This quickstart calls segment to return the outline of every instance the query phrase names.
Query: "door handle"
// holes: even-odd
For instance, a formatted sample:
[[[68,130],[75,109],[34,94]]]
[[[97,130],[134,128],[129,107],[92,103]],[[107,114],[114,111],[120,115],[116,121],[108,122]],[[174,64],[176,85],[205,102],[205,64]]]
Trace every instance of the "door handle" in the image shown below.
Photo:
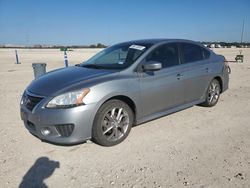
[[[211,69],[207,67],[206,69],[205,67],[206,73],[212,72],[211,71]]]
[[[179,73],[176,75],[176,76],[178,80],[182,77],[183,77],[183,75]]]

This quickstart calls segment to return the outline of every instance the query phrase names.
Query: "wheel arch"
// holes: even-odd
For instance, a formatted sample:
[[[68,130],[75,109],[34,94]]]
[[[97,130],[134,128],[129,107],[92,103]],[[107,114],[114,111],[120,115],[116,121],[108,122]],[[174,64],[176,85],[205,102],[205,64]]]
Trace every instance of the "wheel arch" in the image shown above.
[[[222,93],[223,89],[223,81],[221,77],[220,76],[217,76],[213,78],[215,79],[219,82],[220,86],[220,93]]]
[[[115,95],[117,96],[113,96],[105,100],[102,104],[102,105],[108,101],[115,99],[118,100],[122,101],[128,105],[131,109],[133,111],[134,117],[134,121],[133,125],[134,124],[136,123],[137,111],[136,105],[134,101],[129,97],[124,95]]]

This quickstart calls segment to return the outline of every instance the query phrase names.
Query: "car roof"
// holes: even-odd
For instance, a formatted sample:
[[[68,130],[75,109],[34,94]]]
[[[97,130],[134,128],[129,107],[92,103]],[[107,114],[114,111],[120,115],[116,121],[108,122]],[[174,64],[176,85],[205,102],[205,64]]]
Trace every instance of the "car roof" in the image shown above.
[[[127,43],[146,43],[153,44],[153,45],[158,43],[167,42],[183,42],[194,43],[198,43],[200,42],[190,41],[192,40],[180,39],[169,39],[162,38],[158,39],[146,39],[134,40],[125,42],[125,43],[129,42]]]

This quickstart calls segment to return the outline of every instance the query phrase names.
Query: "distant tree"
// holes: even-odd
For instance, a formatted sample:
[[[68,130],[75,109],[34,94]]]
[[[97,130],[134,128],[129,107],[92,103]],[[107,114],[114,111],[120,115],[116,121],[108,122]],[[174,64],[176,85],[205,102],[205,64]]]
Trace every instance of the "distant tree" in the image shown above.
[[[90,45],[89,44],[89,48],[96,48],[96,45],[94,44]]]
[[[107,46],[103,44],[99,43],[95,46],[98,48],[106,48]]]
[[[107,46],[103,44],[99,43],[97,44],[95,44],[89,45],[89,48],[106,48]]]

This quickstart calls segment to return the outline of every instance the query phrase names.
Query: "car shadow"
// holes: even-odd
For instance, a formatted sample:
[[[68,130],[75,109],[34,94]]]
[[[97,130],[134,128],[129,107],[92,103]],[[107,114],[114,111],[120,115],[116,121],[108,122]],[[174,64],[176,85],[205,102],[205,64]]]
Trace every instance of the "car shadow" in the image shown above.
[[[45,188],[49,187],[45,184],[44,180],[51,176],[55,170],[56,168],[60,168],[60,163],[57,161],[50,160],[48,157],[39,157],[33,165],[27,172],[24,176],[21,183],[20,182],[19,188],[26,188],[28,187],[33,188],[37,187],[41,188]]]

